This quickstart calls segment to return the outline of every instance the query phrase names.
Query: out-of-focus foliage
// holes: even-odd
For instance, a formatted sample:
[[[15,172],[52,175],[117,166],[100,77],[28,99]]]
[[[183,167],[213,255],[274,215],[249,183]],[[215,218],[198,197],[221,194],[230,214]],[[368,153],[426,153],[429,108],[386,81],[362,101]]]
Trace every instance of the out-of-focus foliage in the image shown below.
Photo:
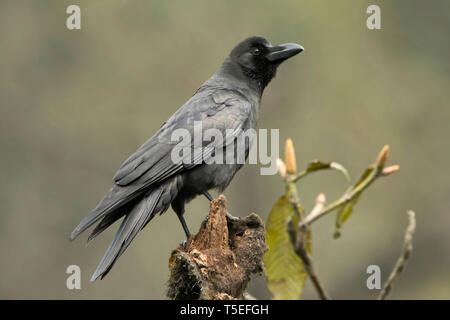
[[[166,121],[217,68],[234,45],[249,35],[263,35],[273,43],[299,42],[306,50],[282,65],[264,93],[259,121],[259,128],[280,128],[280,142],[290,136],[296,143],[298,168],[304,168],[311,159],[339,162],[351,172],[362,172],[373,159],[373,153],[387,142],[392,146],[391,160],[403,166],[394,178],[372,185],[369,196],[357,204],[357,213],[345,222],[345,231],[337,242],[330,238],[330,227],[336,218],[330,215],[314,224],[314,257],[321,279],[334,299],[372,299],[379,293],[366,287],[366,266],[378,264],[385,278],[398,254],[398,247],[390,244],[401,243],[405,209],[415,208],[419,227],[414,240],[415,248],[406,272],[396,283],[391,298],[450,298],[450,188],[450,150],[447,139],[450,135],[450,69],[448,32],[450,25],[450,4],[449,0],[423,1],[308,1],[231,0],[227,1],[138,0],[78,1],[1,0],[0,5],[0,171],[0,298],[70,299],[111,298],[164,298],[168,274],[167,261],[171,250],[184,240],[184,233],[172,211],[154,219],[140,234],[105,279],[92,284],[89,279],[118,228],[117,224],[86,247],[87,233],[72,243],[67,242],[70,232],[112,186],[112,177],[122,162]],[[284,183],[278,176],[259,176],[259,165],[246,165],[236,176],[226,191],[230,213],[243,216],[255,211],[265,220]],[[310,211],[317,193],[324,192],[328,199],[335,199],[346,185],[339,173],[330,172],[325,175],[309,175],[297,185],[302,204]],[[209,206],[207,199],[198,198],[186,207],[186,220],[194,233],[208,212]],[[369,4],[380,4],[383,29],[370,31],[365,27],[366,9]],[[80,31],[66,30],[66,6],[77,3],[81,7],[82,22]],[[66,289],[66,268],[73,263],[81,267],[81,290]],[[270,298],[264,276],[251,283],[250,292],[258,298]],[[316,294],[307,281],[302,297],[316,299]]]

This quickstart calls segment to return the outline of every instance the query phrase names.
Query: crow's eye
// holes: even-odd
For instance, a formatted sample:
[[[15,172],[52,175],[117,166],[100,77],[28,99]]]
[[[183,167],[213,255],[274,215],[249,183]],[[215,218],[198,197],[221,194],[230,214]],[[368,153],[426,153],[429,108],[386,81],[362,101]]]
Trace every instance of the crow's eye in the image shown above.
[[[256,55],[260,55],[261,51],[260,49],[256,48],[254,48],[253,51],[253,55],[258,56]]]

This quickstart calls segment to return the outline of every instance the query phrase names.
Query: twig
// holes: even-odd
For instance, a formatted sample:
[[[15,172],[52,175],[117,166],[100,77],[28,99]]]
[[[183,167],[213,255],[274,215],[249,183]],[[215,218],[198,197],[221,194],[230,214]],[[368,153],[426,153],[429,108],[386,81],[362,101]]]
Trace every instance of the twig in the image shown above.
[[[297,237],[297,244],[295,247],[295,251],[301,258],[304,264],[306,270],[318,294],[320,299],[325,300],[330,300],[330,298],[316,273],[312,256],[308,252],[305,245],[304,237],[303,238]],[[305,232],[300,232],[300,234],[304,236]]]
[[[294,226],[292,218],[288,224],[288,232],[296,254],[300,257],[311,280],[321,300],[328,300],[330,299],[317,275],[312,258],[307,249],[306,242],[311,240],[311,232],[309,227],[305,225],[302,227]],[[296,216],[297,216],[299,224],[306,218],[306,213],[299,199],[295,183],[299,179],[293,179],[296,175],[296,164],[295,153],[291,139],[286,140],[286,147],[285,154],[286,164],[280,159],[277,160],[277,164],[278,170],[286,185],[286,191],[288,198],[288,200],[293,207]],[[316,201],[316,211],[324,206],[325,198],[321,193]]]
[[[396,278],[404,269],[407,261],[413,249],[412,242],[416,226],[415,213],[411,210],[407,212],[409,220],[409,223],[405,233],[403,248],[402,254],[398,259],[392,271],[382,289],[377,299],[380,300],[384,300],[388,295],[390,293],[393,286],[393,283]]]
[[[296,176],[291,179],[291,181],[295,183],[296,182],[305,176],[309,173],[307,170],[302,170],[304,171],[299,172]]]
[[[306,243],[311,240],[310,228],[305,225],[299,227],[302,220],[306,218],[306,213],[302,205],[300,204],[294,182],[287,182],[288,193],[289,195],[288,200],[293,207],[297,217],[299,218],[299,224],[297,230],[295,228],[291,218],[288,224],[288,232],[296,254],[301,258],[306,271],[312,282],[318,294],[320,299],[325,300],[330,300],[330,299],[316,272],[312,256],[308,252]],[[316,201],[316,205],[314,211],[320,210],[320,208],[324,206],[325,197],[321,193]]]
[[[337,200],[330,204],[324,208],[319,212],[313,215],[308,215],[302,222],[301,226],[305,225],[309,225],[313,222],[330,212],[342,206],[351,201],[356,197],[360,195],[362,191],[369,187],[377,178],[387,176],[395,172],[399,169],[399,165],[384,167],[387,157],[389,147],[386,145],[382,150],[379,155],[369,174],[357,185],[353,188],[349,190]]]
[[[305,238],[307,234],[307,227],[304,225],[298,228],[297,236],[292,221],[288,225],[288,232],[290,236],[292,242],[294,246],[294,250],[299,257],[301,258],[307,272],[318,294],[320,299],[325,300],[330,300],[330,298],[316,273],[312,256],[309,254],[305,244],[306,243]],[[319,211],[323,208],[325,201],[325,196],[321,193],[316,200],[316,204],[310,214],[315,214],[313,213]]]

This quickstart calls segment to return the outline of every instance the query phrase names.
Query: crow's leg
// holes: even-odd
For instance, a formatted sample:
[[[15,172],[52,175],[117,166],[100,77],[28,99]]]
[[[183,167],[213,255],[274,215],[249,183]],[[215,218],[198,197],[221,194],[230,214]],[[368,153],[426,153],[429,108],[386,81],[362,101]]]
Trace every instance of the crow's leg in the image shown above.
[[[184,218],[185,208],[183,199],[175,199],[172,203],[172,207],[176,214],[182,226],[188,240],[191,236],[191,234]]]
[[[203,193],[207,199],[211,202],[213,201],[213,197],[211,195],[208,191],[204,191]]]
[[[191,234],[189,230],[185,220],[183,216],[183,212],[182,214],[178,214],[177,212],[177,215],[181,223],[183,228],[186,235],[186,237],[188,240],[191,236]]]
[[[227,211],[226,214],[227,218],[234,221],[239,220],[239,218],[232,215]],[[204,191],[203,193],[205,196],[210,202],[213,201],[213,197],[211,195],[208,191]],[[207,221],[208,217],[207,217],[205,221]]]

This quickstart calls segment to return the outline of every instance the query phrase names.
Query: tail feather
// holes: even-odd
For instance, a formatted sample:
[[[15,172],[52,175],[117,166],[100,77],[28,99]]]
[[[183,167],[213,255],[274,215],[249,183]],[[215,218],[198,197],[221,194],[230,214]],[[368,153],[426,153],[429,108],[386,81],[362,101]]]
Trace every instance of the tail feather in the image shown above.
[[[178,191],[176,179],[168,181],[146,194],[140,201],[136,203],[126,215],[121,224],[114,238],[99,264],[91,279],[92,283],[99,277],[103,278],[109,271],[117,260],[128,247],[139,231],[158,213],[162,213],[168,209],[172,201],[177,195]],[[95,229],[89,238],[92,239],[114,222],[120,218],[120,215],[110,216],[105,217],[99,225]]]
[[[104,217],[100,222],[94,229],[89,236],[87,240],[87,244],[88,244],[93,240],[101,233],[105,230],[116,221],[120,219],[121,217],[125,215],[128,210],[121,210],[114,213],[110,214]]]
[[[138,192],[135,186],[126,187],[122,187],[114,185],[104,197],[92,212],[82,220],[79,224],[73,231],[70,237],[70,241],[74,240],[77,236],[87,229],[99,220],[110,215],[115,215],[116,210],[121,210],[123,206],[127,205],[127,204],[138,196],[142,194],[142,192]],[[122,216],[121,214],[119,218]]]
[[[121,218],[133,209],[133,207],[142,199],[140,199],[136,201],[132,201],[121,207],[120,209],[108,214],[105,216],[103,218],[97,225],[94,229],[89,236],[87,240],[87,244],[88,244],[93,240],[101,233],[105,230],[115,222]]]
[[[126,216],[122,222],[112,242],[103,257],[91,279],[91,281],[95,281],[100,276],[103,278],[107,273],[120,255],[124,252],[134,238],[146,222],[154,216],[154,212],[163,191],[160,187],[156,192],[152,192],[136,205]]]

